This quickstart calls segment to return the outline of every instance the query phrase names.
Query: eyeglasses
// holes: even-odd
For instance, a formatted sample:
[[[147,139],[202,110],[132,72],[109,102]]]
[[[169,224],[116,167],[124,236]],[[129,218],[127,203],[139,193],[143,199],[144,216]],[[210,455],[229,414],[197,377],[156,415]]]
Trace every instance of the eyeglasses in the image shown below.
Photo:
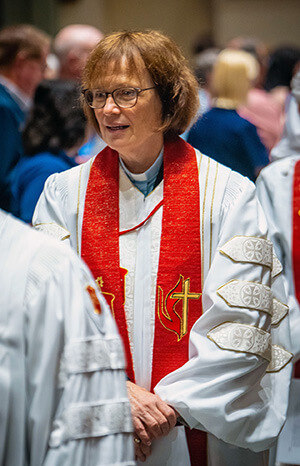
[[[130,108],[135,106],[137,102],[138,97],[140,93],[151,89],[155,89],[155,86],[143,89],[139,88],[118,88],[111,92],[105,92],[101,90],[97,89],[85,89],[82,91],[86,102],[91,108],[96,109],[100,109],[104,107],[108,96],[111,95],[116,105],[121,108]]]

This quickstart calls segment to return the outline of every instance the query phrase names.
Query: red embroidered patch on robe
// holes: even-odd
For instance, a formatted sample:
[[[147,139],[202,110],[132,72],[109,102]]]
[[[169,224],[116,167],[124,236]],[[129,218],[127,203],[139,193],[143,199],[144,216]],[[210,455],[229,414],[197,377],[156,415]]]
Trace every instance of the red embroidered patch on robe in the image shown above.
[[[101,311],[101,306],[97,296],[96,293],[95,289],[92,286],[88,285],[87,284],[86,289],[89,294],[94,307],[94,312],[97,314],[101,314],[102,310]]]

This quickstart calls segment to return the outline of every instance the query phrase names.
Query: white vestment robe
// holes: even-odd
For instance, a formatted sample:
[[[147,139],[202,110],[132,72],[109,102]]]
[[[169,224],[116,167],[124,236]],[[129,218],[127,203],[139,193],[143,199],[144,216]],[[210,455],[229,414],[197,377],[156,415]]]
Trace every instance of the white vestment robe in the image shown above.
[[[283,273],[287,290],[291,329],[292,351],[295,356],[294,361],[297,361],[300,357],[300,313],[299,304],[295,296],[295,292],[292,251],[293,227],[293,192],[294,170],[296,164],[300,158],[300,155],[293,155],[282,159],[272,163],[267,167],[261,171],[260,175],[257,180],[257,191],[259,199],[263,207],[269,226],[269,233],[277,255],[281,262],[283,267]]]
[[[272,325],[273,297],[277,299],[275,307],[286,313],[284,290],[276,263],[272,261],[272,248],[267,238],[266,222],[255,195],[255,187],[249,180],[196,151],[199,175],[200,193],[201,268],[203,314],[193,327],[189,336],[189,361],[177,370],[163,378],[155,387],[155,392],[178,411],[189,427],[207,431],[209,435],[210,464],[214,466],[267,465],[266,454],[258,452],[268,449],[277,437],[285,420],[291,371],[290,356],[280,348],[290,349],[288,315],[278,324]],[[156,287],[163,206],[140,228],[120,236],[120,265],[128,270],[126,277],[125,310],[137,384],[149,389],[151,380],[152,356],[154,329]],[[89,163],[50,177],[38,202],[33,219],[34,226],[67,241],[81,255],[81,236],[85,197],[92,159]],[[120,166],[119,174],[120,230],[127,230],[141,223],[163,198],[163,181],[146,197],[134,186]],[[151,455],[144,464],[154,466],[181,466],[190,465],[183,427],[175,427],[169,435],[153,442]],[[270,337],[273,345],[272,365],[265,349]],[[266,296],[269,304],[264,305]]]
[[[98,301],[93,294],[95,283],[86,267],[69,247],[36,231],[0,210],[0,262],[1,266],[0,299],[0,465],[5,466],[59,466],[134,465],[131,412],[126,389],[123,347],[109,309],[103,297],[97,291]],[[101,314],[95,314],[95,303],[101,305]],[[91,287],[92,299],[86,288]]]
[[[283,267],[283,271],[284,281],[288,298],[289,314],[292,349],[294,356],[293,362],[297,362],[300,357],[300,307],[295,295],[295,290],[292,249],[293,245],[293,192],[294,172],[296,163],[300,160],[300,156],[287,153],[285,158],[283,150],[282,155],[283,158],[273,162],[262,170],[257,180],[257,192],[269,225],[269,234],[273,244],[277,255],[281,262]]]
[[[270,156],[271,161],[276,161],[281,159],[299,154],[300,148],[300,117],[298,108],[298,104],[296,100],[293,95],[290,95],[287,102],[287,107],[286,111],[285,124],[283,134],[279,142],[275,145],[271,151]]]

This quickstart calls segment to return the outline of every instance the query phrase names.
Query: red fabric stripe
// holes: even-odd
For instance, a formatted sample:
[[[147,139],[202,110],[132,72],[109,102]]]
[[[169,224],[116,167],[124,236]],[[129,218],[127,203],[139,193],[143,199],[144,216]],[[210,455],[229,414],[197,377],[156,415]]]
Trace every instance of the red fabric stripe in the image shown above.
[[[113,312],[124,344],[127,361],[127,373],[130,380],[134,381],[134,375],[124,307],[124,272],[120,269],[119,260],[119,164],[118,153],[107,147],[95,158],[90,174],[86,193],[82,232],[82,257],[91,270],[95,278],[101,277],[103,281],[103,289],[106,297],[110,295],[113,306]]]
[[[203,466],[207,465],[207,436],[206,432],[201,431],[194,429],[190,429],[186,428],[185,430],[186,434],[189,452],[190,456],[191,466]]]
[[[195,153],[194,149],[179,137],[166,144],[164,154],[164,204],[157,285],[160,289],[160,301],[157,291],[156,304],[156,318],[153,357],[152,388],[166,375],[182,366],[188,359],[189,335],[190,329],[202,313],[201,298],[195,299],[188,299],[188,310],[187,333],[179,340],[178,334],[183,323],[183,300],[177,300],[167,296],[170,291],[180,293],[183,287],[183,283],[178,284],[177,290],[173,289],[182,275],[183,280],[190,279],[189,291],[201,294],[201,268],[200,245],[200,216],[198,171]],[[172,321],[170,323],[168,318],[164,319],[162,307],[166,315],[165,303],[167,298],[169,306],[168,311]]]
[[[300,360],[298,361],[294,364],[294,368],[293,377],[296,378],[300,378]]]
[[[299,304],[300,302],[300,159],[295,165],[294,171],[293,190],[293,225],[292,248],[293,270],[294,279],[295,293]],[[294,365],[294,375],[296,378],[300,378],[300,360]]]
[[[294,173],[293,188],[293,245],[292,247],[293,255],[294,281],[296,296],[299,303],[300,303],[300,214],[300,159],[295,165]]]
[[[181,276],[185,279],[190,279],[190,292],[195,292],[201,294],[201,263],[200,240],[200,209],[198,171],[195,153],[194,149],[180,138],[176,138],[165,146],[164,157],[164,205],[160,254],[157,284],[164,293],[163,305],[167,294],[172,290]],[[161,317],[156,311],[156,318],[153,357],[152,388],[167,374],[179,368],[188,360],[189,342],[189,334],[193,325],[202,313],[201,296],[197,299],[188,299],[188,314],[187,333],[178,341],[177,329],[173,327],[173,331],[166,330],[161,323]],[[207,433],[194,429],[185,429],[191,462],[191,466],[207,465]],[[177,314],[183,319],[183,303],[173,299],[169,308],[171,313],[174,309],[174,321]],[[157,293],[156,302],[156,310],[161,305]],[[178,289],[182,292],[182,282]],[[164,323],[170,328],[169,322]]]
[[[158,277],[157,282],[163,293],[181,292],[184,280],[188,282],[190,292],[201,294],[201,267],[198,171],[194,149],[180,138],[176,138],[165,143],[164,158],[164,204]],[[82,256],[90,268],[95,278],[102,277],[104,294],[109,294],[113,305],[115,318],[124,343],[127,359],[127,372],[130,379],[134,381],[134,376],[124,308],[124,274],[120,273],[119,258],[119,190],[118,186],[119,174],[118,154],[107,146],[96,158],[92,166],[87,188],[82,230]],[[201,314],[201,297],[188,300],[188,312],[187,333],[179,340],[174,330],[178,331],[178,326],[166,319],[168,326],[176,325],[171,331],[165,328],[160,319],[164,316],[156,313],[153,359],[152,389],[162,377],[183,365],[188,359],[188,337],[191,327]],[[206,445],[204,432],[186,429],[192,466],[206,464]],[[173,299],[173,309],[182,317],[182,299]],[[159,303],[157,298],[156,309]]]

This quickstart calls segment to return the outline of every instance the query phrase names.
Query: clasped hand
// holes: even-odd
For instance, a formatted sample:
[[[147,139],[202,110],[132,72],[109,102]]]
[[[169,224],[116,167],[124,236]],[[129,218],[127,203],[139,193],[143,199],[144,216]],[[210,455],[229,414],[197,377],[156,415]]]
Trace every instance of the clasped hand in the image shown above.
[[[176,424],[177,418],[177,414],[175,410],[166,403],[157,395],[153,394],[145,389],[129,381],[128,380],[127,386],[132,415],[134,429],[136,438],[141,440],[140,444],[135,442],[135,453],[138,460],[143,461],[151,454],[151,444],[153,439],[167,435]]]

